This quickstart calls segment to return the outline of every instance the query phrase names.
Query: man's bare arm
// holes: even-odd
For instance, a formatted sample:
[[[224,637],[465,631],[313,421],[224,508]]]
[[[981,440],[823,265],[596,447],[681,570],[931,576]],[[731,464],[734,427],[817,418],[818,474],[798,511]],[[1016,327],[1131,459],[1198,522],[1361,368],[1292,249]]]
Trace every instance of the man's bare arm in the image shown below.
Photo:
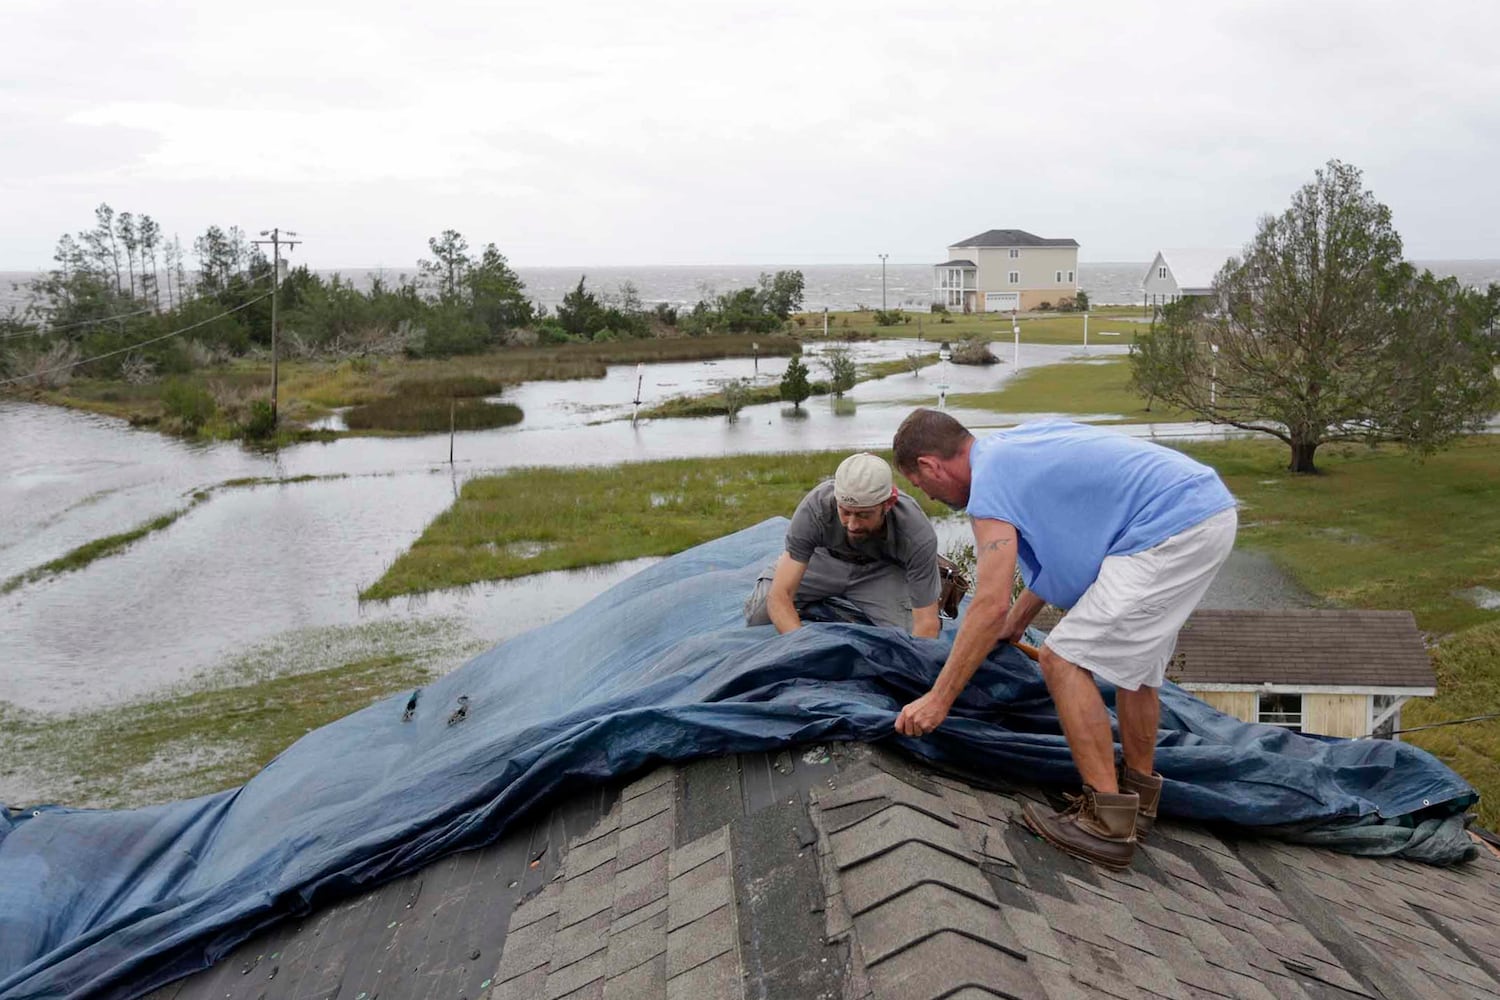
[[[913,619],[912,636],[924,638],[935,638],[940,634],[941,626],[938,603],[934,603],[926,607],[913,609],[912,614]]]
[[[922,736],[939,725],[980,664],[1000,639],[1011,605],[1011,595],[1016,563],[1016,531],[1010,523],[989,519],[974,519],[977,558],[976,588],[945,665],[929,693],[904,707],[896,723],[897,730],[905,735]]]
[[[1029,589],[1025,589],[1019,596],[1011,607],[1001,639],[1008,642],[1016,642],[1021,640],[1027,627],[1031,624],[1037,614],[1045,605],[1045,601]]]
[[[784,551],[778,560],[767,597],[767,614],[779,633],[784,634],[802,627],[802,623],[795,606],[795,595],[807,568],[807,563],[799,562]]]

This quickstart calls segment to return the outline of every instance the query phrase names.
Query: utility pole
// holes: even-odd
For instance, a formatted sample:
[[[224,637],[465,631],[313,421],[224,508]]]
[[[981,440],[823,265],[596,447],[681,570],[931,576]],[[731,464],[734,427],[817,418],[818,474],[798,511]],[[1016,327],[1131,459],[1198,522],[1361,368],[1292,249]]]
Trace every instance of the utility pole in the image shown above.
[[[887,252],[878,254],[882,262],[882,312],[887,311],[886,290],[886,261],[888,256]]]
[[[280,247],[285,244],[290,249],[302,241],[285,239],[285,237],[294,237],[299,234],[289,231],[284,232],[277,228],[260,231],[260,235],[270,239],[252,240],[252,244],[261,245],[270,244],[273,248],[273,266],[271,298],[272,302],[272,367],[271,406],[274,426],[277,419],[278,409],[279,360],[278,353],[279,320],[278,313],[278,291],[281,278],[281,268]]]

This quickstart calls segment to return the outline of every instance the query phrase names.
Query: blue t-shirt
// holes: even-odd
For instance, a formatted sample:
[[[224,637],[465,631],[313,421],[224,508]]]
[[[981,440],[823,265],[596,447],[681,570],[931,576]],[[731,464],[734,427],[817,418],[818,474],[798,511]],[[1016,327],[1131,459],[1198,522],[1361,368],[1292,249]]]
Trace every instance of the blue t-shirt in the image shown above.
[[[972,478],[968,512],[972,517],[1002,520],[1014,526],[1019,536],[1017,557],[1028,588],[1048,602],[1069,609],[1095,580],[1105,556],[1133,554],[1156,545],[1237,503],[1214,470],[1174,450],[1113,431],[1057,420],[1028,423],[976,441],[971,452]]]

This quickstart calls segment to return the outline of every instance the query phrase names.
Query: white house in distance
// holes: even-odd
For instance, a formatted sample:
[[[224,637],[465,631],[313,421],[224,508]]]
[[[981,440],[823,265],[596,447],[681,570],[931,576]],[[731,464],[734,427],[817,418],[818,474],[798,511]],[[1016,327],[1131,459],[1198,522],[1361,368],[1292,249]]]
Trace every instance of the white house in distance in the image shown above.
[[[1205,296],[1211,294],[1214,278],[1230,257],[1238,254],[1238,250],[1219,248],[1190,248],[1186,249],[1165,249],[1158,251],[1143,281],[1143,304],[1147,306],[1160,306],[1191,296]]]
[[[948,260],[934,266],[934,304],[962,312],[1003,312],[1030,310],[1078,295],[1077,260],[1079,245],[1076,240],[1044,238],[1016,229],[992,229],[948,247]]]

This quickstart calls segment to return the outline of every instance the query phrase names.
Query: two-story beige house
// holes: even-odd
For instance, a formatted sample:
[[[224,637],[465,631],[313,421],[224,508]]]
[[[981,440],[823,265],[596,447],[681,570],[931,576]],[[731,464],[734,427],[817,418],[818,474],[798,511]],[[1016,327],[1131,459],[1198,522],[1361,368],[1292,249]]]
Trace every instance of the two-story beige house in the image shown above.
[[[993,229],[948,247],[948,260],[934,266],[934,304],[962,312],[1026,311],[1074,297],[1078,294],[1077,261],[1079,246],[1076,240],[1044,238],[1016,229]]]

